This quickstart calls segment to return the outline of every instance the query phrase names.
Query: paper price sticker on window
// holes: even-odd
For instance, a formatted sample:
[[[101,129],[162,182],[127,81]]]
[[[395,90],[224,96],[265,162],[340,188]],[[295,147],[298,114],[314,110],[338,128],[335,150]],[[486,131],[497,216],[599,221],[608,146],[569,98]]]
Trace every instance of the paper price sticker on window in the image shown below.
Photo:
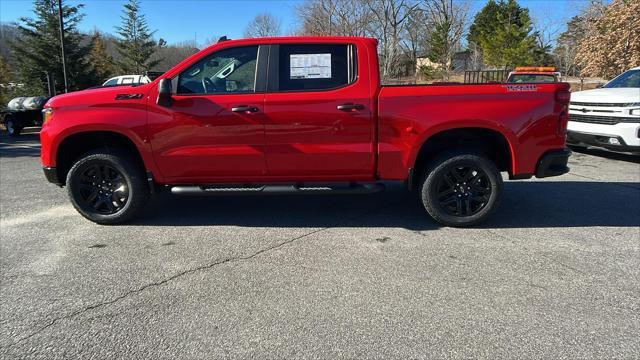
[[[325,54],[290,54],[290,79],[319,79],[330,78],[332,77],[331,66],[331,53]]]

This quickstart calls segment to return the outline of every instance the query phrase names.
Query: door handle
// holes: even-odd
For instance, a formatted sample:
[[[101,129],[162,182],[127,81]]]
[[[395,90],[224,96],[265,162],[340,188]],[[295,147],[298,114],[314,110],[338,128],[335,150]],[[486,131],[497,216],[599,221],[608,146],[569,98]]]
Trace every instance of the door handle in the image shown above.
[[[233,112],[240,113],[254,113],[259,111],[259,109],[257,107],[253,106],[248,106],[240,105],[242,106],[232,107],[231,111]]]
[[[344,104],[337,106],[337,109],[341,111],[364,110],[364,105],[360,104],[355,104],[347,103],[349,104]]]

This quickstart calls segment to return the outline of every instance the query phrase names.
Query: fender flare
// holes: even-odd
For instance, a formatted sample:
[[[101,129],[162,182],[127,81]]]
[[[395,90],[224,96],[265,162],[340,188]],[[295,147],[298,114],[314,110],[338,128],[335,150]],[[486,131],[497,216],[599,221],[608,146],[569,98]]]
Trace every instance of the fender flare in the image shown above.
[[[52,158],[56,160],[56,166],[59,153],[60,146],[71,137],[85,133],[92,133],[96,132],[113,133],[119,135],[129,140],[136,148],[145,168],[145,171],[150,171],[154,179],[162,178],[154,160],[151,147],[148,141],[135,132],[125,127],[115,126],[111,124],[89,123],[91,124],[82,124],[66,128],[55,137],[51,147]]]
[[[465,121],[452,123],[448,122],[439,124],[430,128],[419,135],[408,155],[407,162],[410,169],[415,168],[418,156],[421,150],[432,137],[441,133],[452,130],[469,129],[473,128],[487,130],[500,134],[505,140],[509,149],[511,157],[510,172],[516,168],[517,159],[517,155],[520,148],[517,135],[508,128],[499,124],[488,121],[475,120],[471,121]]]

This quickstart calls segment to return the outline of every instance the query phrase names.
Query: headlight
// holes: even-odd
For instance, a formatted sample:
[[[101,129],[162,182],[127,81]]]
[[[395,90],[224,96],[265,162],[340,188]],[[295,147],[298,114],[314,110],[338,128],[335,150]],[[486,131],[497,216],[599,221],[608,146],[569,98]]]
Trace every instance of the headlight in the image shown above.
[[[46,108],[42,110],[43,118],[43,123],[45,123],[51,119],[53,115],[53,109],[51,108]]]

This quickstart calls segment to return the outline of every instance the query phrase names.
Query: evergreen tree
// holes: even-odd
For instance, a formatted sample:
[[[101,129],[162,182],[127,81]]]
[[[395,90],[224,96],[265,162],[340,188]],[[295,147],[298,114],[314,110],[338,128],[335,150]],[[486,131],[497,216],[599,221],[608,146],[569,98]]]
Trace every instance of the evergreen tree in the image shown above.
[[[156,44],[152,37],[155,32],[149,30],[145,17],[140,12],[140,4],[138,0],[130,0],[124,7],[124,14],[121,18],[123,24],[117,28],[117,33],[120,37],[117,42],[118,52],[121,58],[119,62],[119,66],[122,72],[128,74],[141,74],[157,65],[162,59],[153,59],[152,56],[156,50]]]
[[[448,36],[451,26],[449,22],[445,21],[444,22],[435,24],[431,33],[431,34],[427,56],[431,61],[440,65],[440,70],[448,70],[449,65],[448,50]]]
[[[0,109],[5,107],[10,99],[9,92],[9,84],[11,77],[10,70],[9,66],[4,57],[0,55]]]
[[[532,23],[528,9],[520,7],[515,0],[502,0],[495,4],[492,0],[487,4],[488,10],[483,16],[476,16],[476,21],[481,21],[474,26],[474,33],[470,35],[471,39],[479,44],[482,52],[484,63],[501,68],[506,68],[521,65],[531,65],[537,60],[545,58],[541,53],[546,53],[545,49],[538,49],[535,36],[532,32]],[[489,15],[495,12],[495,18],[490,22]]]
[[[12,43],[12,47],[18,82],[24,84],[24,90],[31,95],[45,95],[47,87],[45,73],[54,74],[57,92],[62,92],[64,88],[59,28],[58,5],[56,0],[34,0],[34,10],[35,18],[22,17],[18,29],[20,35],[17,41]],[[95,80],[88,67],[86,59],[89,52],[89,46],[81,44],[82,36],[76,28],[83,16],[80,12],[82,5],[74,6],[63,4],[62,11],[64,27],[65,45],[68,84],[69,90],[77,90],[95,85]]]
[[[91,49],[88,60],[92,68],[96,78],[103,81],[114,75],[115,71],[113,57],[108,54],[106,48],[105,43],[99,32],[95,31],[91,39]]]
[[[475,15],[472,25],[470,26],[467,38],[469,44],[473,44],[480,46],[482,40],[495,31],[498,25],[497,18],[502,7],[494,0],[489,0],[487,4]]]

